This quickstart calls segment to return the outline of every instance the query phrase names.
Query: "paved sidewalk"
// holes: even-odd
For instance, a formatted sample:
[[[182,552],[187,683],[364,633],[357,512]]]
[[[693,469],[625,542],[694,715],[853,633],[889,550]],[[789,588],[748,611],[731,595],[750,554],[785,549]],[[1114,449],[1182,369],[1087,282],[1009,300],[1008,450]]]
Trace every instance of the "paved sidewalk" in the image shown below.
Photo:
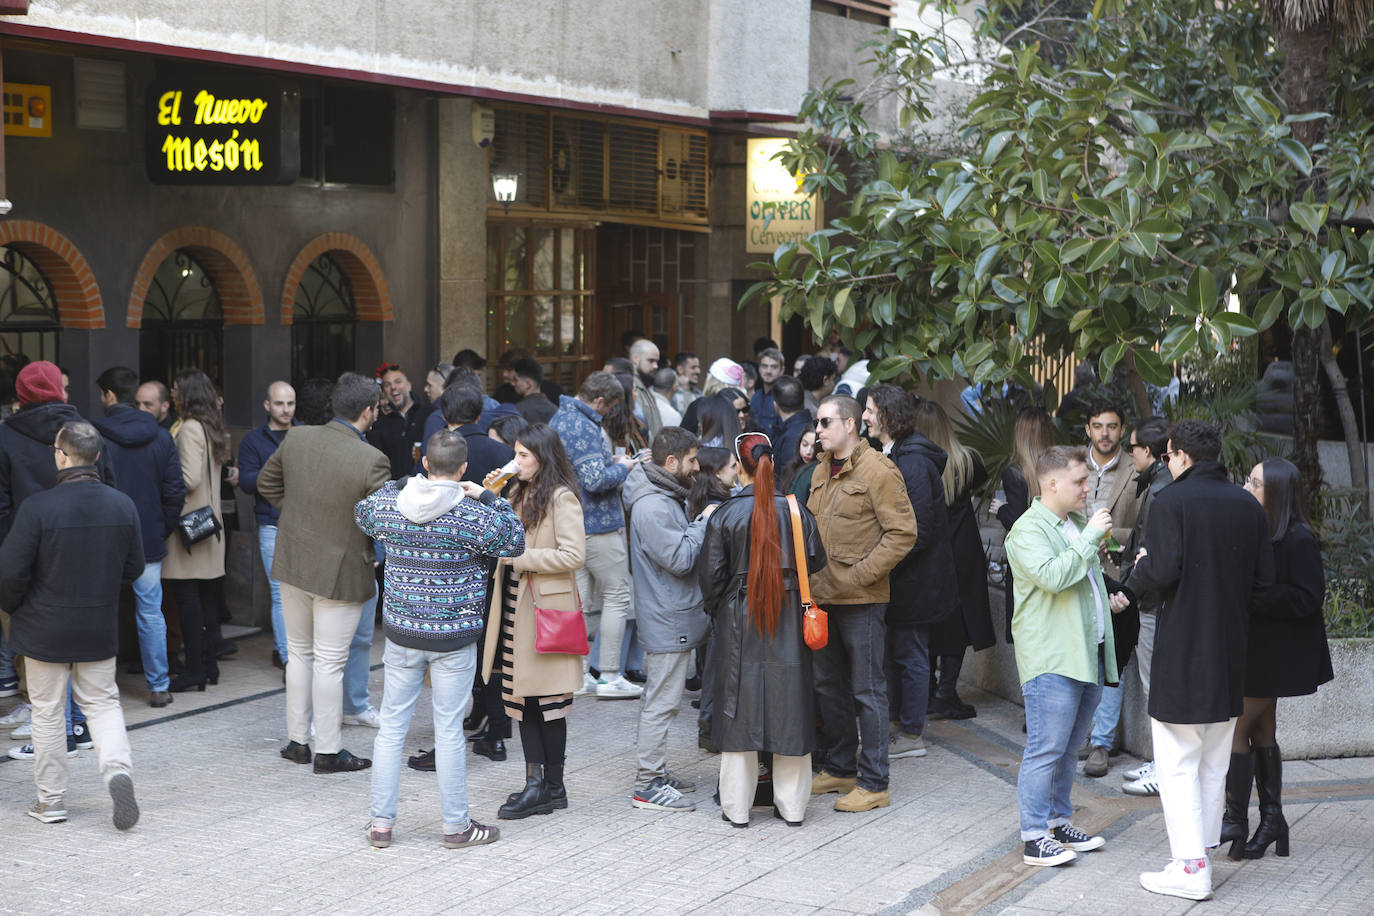
[[[1105,833],[1108,846],[1064,868],[1036,869],[1020,864],[1015,789],[1021,739],[1019,707],[972,691],[966,698],[980,709],[974,721],[930,723],[928,757],[892,761],[892,807],[863,815],[834,812],[832,796],[812,799],[804,828],[793,829],[756,808],[749,830],[732,829],[711,801],[718,761],[695,747],[695,711],[685,706],[671,733],[670,764],[698,782],[697,812],[663,815],[630,807],[638,702],[577,699],[569,724],[569,810],[516,822],[497,822],[496,807],[524,782],[518,735],[509,742],[510,760],[499,764],[469,754],[469,788],[474,816],[503,829],[500,843],[468,850],[444,851],[434,776],[403,769],[395,844],[383,851],[369,849],[361,834],[368,815],[368,773],[320,776],[277,757],[285,738],[280,673],[267,664],[270,640],[255,636],[222,668],[223,680],[203,694],[180,694],[167,710],[148,708],[141,677],[121,676],[143,819],[127,835],[115,832],[92,750],[73,760],[68,824],[42,825],[23,814],[34,797],[31,763],[5,759],[0,769],[0,815],[7,841],[0,855],[6,877],[0,912],[163,913],[335,912],[604,913],[1180,913],[1285,912],[1370,913],[1374,905],[1374,758],[1286,763],[1286,812],[1292,827],[1292,856],[1240,863],[1217,857],[1215,899],[1199,904],[1151,895],[1139,887],[1138,872],[1162,866],[1168,850],[1157,800],[1124,797],[1119,773],[1137,763],[1129,756],[1114,758],[1107,778],[1077,780],[1078,824]],[[418,705],[407,753],[432,746],[427,696]],[[345,747],[369,757],[374,730],[345,727]],[[380,702],[381,670],[373,671],[373,703]]]

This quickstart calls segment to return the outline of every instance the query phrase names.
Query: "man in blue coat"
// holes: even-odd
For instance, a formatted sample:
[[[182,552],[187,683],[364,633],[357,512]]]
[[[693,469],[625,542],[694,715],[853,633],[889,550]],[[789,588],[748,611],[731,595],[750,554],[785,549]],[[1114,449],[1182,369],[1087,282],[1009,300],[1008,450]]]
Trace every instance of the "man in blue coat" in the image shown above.
[[[145,566],[133,585],[137,626],[143,670],[153,708],[171,704],[165,619],[163,615],[161,569],[166,552],[165,537],[176,528],[185,501],[186,489],[176,445],[168,431],[160,427],[155,417],[137,408],[138,375],[130,368],[119,366],[106,369],[97,379],[104,416],[93,422],[107,444],[105,450],[114,469],[117,489],[130,497],[138,511]]]
[[[285,381],[275,381],[270,385],[263,405],[268,415],[267,421],[244,436],[240,444],[238,463],[240,489],[255,497],[255,513],[261,558],[267,575],[271,600],[271,620],[274,642],[273,665],[283,669],[287,657],[286,634],[282,610],[280,582],[271,576],[280,511],[257,492],[257,480],[262,467],[281,444],[290,428],[295,425],[296,395],[294,388]]]

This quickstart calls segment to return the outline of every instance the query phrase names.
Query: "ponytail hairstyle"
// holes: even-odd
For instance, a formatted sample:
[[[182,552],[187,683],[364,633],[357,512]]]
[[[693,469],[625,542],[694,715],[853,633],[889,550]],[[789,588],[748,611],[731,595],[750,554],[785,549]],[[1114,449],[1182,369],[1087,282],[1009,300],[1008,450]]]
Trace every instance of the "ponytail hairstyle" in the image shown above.
[[[771,637],[776,631],[784,597],[780,527],[774,506],[775,493],[774,464],[772,445],[768,437],[760,433],[747,433],[737,438],[735,445],[739,463],[753,480],[754,500],[750,524],[749,568],[746,581],[748,614],[758,631]]]

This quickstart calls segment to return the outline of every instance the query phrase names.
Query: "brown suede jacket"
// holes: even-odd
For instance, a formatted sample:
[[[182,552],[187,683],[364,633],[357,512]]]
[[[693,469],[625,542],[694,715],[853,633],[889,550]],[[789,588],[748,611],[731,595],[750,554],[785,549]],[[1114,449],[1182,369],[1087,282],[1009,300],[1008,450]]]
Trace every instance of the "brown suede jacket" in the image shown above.
[[[811,581],[812,594],[820,607],[884,603],[889,602],[889,573],[912,548],[916,539],[916,521],[900,471],[888,458],[861,440],[835,477],[830,477],[830,453],[819,452],[806,505],[814,515],[829,562]]]

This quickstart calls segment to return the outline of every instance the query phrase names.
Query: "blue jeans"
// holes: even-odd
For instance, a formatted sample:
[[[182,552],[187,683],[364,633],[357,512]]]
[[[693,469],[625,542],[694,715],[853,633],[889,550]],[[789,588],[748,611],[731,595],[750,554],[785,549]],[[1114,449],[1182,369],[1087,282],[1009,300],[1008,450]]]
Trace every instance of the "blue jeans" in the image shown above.
[[[65,712],[66,734],[70,735],[74,734],[74,725],[85,725],[87,720],[85,715],[74,700],[70,678],[68,679],[67,688],[67,702]]]
[[[395,823],[398,806],[399,780],[404,744],[413,711],[428,669],[431,679],[436,765],[445,835],[463,832],[470,826],[466,781],[466,742],[462,726],[463,713],[469,698],[476,668],[477,643],[470,644],[454,652],[442,653],[406,648],[387,640],[384,652],[385,675],[380,727],[374,743],[371,788],[371,814],[373,826],[390,827]]]
[[[889,721],[887,682],[884,669],[886,634],[885,618],[886,604],[865,604],[829,609],[829,642],[814,655],[816,701],[823,729],[817,741],[824,754],[824,769],[833,776],[856,777],[858,786],[876,793],[888,789],[889,765],[888,751]]]
[[[887,635],[887,671],[890,720],[898,724],[905,733],[921,736],[926,722],[930,683],[929,626],[889,628]]]
[[[285,662],[288,654],[284,619],[282,610],[280,582],[271,577],[271,571],[278,529],[275,525],[259,525],[258,529],[259,547],[265,573],[267,574],[271,603],[270,616],[274,645],[280,659]]]
[[[1077,749],[1087,736],[1101,695],[1101,683],[1088,684],[1047,672],[1034,678],[1022,686],[1028,735],[1017,782],[1021,839],[1027,841],[1050,835],[1052,828],[1068,823],[1072,815],[1071,790],[1077,765]]]
[[[1113,747],[1122,709],[1122,691],[1120,687],[1103,685],[1101,696],[1093,718],[1089,741],[1092,746]]]
[[[137,630],[142,664],[148,689],[153,692],[166,692],[169,686],[169,671],[166,632],[166,623],[162,608],[163,592],[161,577],[162,560],[146,563],[142,574],[131,584],[135,599]]]
[[[343,690],[342,711],[344,715],[357,715],[363,713],[370,704],[368,685],[370,669],[370,657],[375,625],[377,594],[375,590],[372,598],[363,604],[358,626],[350,645],[348,657],[344,667],[342,684]]]
[[[0,631],[0,681],[11,680],[17,680],[17,673],[14,663],[14,654],[9,645],[7,638]]]

